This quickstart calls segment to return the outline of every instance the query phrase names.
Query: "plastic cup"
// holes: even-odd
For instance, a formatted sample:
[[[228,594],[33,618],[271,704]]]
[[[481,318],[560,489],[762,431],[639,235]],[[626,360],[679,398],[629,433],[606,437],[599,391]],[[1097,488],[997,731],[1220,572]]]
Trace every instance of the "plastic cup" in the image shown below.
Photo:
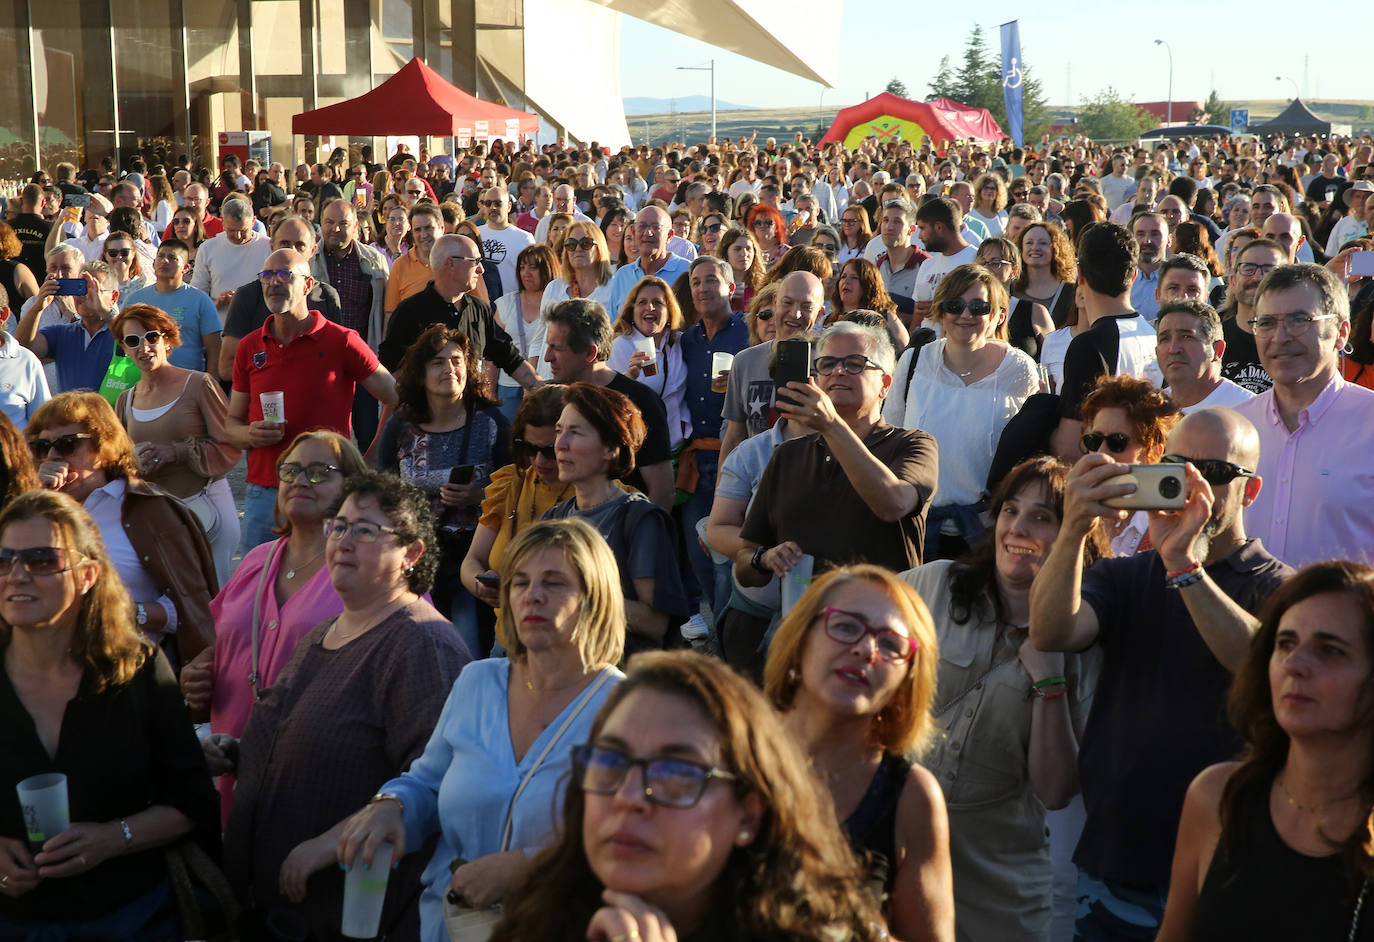
[[[640,368],[645,376],[655,376],[657,372],[656,357],[657,353],[654,338],[638,336],[633,340],[633,345],[636,352],[644,352],[648,357],[648,361]]]
[[[43,773],[25,779],[17,784],[16,788],[26,826],[27,836],[31,845],[38,847],[70,827],[67,782],[66,774],[59,773]]]
[[[733,363],[734,355],[724,352],[714,352],[712,356],[712,392],[725,393],[728,387],[728,375]]]
[[[378,934],[394,848],[390,842],[379,844],[370,868],[365,868],[359,855],[345,875],[341,932],[344,937],[359,939],[373,939]]]
[[[285,424],[284,391],[270,391],[259,394],[262,407],[263,420],[272,423]]]
[[[814,556],[809,554],[803,554],[789,572],[781,580],[781,615],[786,616],[805,592],[813,580]]]

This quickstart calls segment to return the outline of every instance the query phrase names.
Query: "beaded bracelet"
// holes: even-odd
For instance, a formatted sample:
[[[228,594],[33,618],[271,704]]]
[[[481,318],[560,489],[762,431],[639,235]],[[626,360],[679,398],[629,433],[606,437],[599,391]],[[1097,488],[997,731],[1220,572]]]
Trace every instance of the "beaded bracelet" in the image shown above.
[[[1032,690],[1033,699],[1049,701],[1065,696],[1066,691],[1064,687],[1052,690],[1047,688]]]
[[[1201,570],[1203,565],[1199,562],[1195,562],[1181,570],[1175,571],[1166,571],[1166,580],[1172,580]]]
[[[1036,697],[1044,697],[1047,688],[1058,687],[1063,687],[1067,685],[1067,678],[1062,675],[1054,675],[1032,683],[1027,693],[1027,700]]]
[[[1202,581],[1205,574],[1199,566],[1198,568],[1186,571],[1178,575],[1166,578],[1166,588],[1179,589],[1198,583]]]

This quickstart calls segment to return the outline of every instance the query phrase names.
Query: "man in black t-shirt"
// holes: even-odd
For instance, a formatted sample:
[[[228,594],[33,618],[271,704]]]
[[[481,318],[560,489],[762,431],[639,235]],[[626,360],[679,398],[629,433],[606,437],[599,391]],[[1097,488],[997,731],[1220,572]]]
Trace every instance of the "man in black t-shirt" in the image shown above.
[[[52,224],[41,215],[41,209],[44,198],[43,188],[35,184],[28,184],[21,191],[19,199],[20,211],[10,222],[23,247],[18,259],[38,278],[46,270],[44,249]]]
[[[1280,245],[1268,238],[1250,241],[1237,255],[1231,276],[1230,298],[1233,315],[1223,320],[1223,335],[1226,345],[1222,360],[1222,376],[1258,395],[1271,387],[1272,381],[1260,362],[1255,339],[1248,322],[1254,317],[1254,302],[1257,288],[1266,275],[1276,267],[1289,263],[1288,255]]]
[[[635,470],[624,480],[643,491],[654,503],[671,511],[675,493],[666,407],[661,398],[648,387],[607,366],[612,337],[611,325],[605,309],[597,302],[584,299],[573,299],[556,304],[546,313],[547,328],[545,361],[549,363],[555,382],[567,384],[582,382],[607,387],[623,394],[639,409],[647,430],[644,442],[635,456]]]

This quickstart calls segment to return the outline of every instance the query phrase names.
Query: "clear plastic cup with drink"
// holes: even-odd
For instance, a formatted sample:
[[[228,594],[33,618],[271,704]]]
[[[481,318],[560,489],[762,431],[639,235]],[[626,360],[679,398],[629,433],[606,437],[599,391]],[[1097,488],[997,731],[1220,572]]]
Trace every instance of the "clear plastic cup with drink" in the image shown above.
[[[269,391],[260,393],[260,400],[262,408],[263,421],[281,425],[286,423],[284,404],[284,391]]]
[[[345,938],[370,939],[377,937],[384,903],[394,848],[390,842],[384,842],[378,846],[370,866],[363,865],[361,850],[345,874],[341,933]]]
[[[59,773],[43,773],[21,780],[16,787],[29,842],[35,848],[39,848],[49,839],[61,833],[70,827],[67,782],[66,774]]]
[[[732,367],[734,355],[724,352],[714,352],[712,356],[711,375],[712,379],[711,384],[712,391],[718,393],[726,393],[728,386],[729,373]]]

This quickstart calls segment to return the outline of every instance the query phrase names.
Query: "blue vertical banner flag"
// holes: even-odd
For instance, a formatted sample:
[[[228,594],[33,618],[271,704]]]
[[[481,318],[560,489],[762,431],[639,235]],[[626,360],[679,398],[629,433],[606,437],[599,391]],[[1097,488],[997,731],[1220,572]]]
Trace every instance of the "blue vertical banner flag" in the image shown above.
[[[1007,122],[1006,132],[1018,147],[1023,146],[1022,120],[1023,116],[1022,89],[1022,63],[1018,21],[1014,20],[1001,25],[1002,83]]]

